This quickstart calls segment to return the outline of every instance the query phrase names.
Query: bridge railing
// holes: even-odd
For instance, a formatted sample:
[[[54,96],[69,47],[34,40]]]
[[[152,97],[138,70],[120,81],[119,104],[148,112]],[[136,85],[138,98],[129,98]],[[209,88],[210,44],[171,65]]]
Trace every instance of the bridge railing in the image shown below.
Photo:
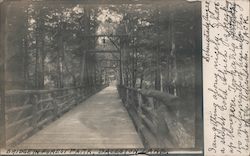
[[[119,95],[123,103],[127,109],[133,121],[137,131],[141,138],[146,148],[194,148],[195,142],[194,132],[187,131],[187,124],[185,124],[184,117],[182,114],[186,110],[186,106],[184,101],[177,97],[173,95],[154,90],[140,90],[120,85],[119,84],[118,89]],[[190,126],[195,126],[191,124]]]
[[[64,113],[69,110],[74,106],[80,103],[84,100],[102,89],[108,85],[99,85],[97,86],[85,86],[68,88],[47,90],[11,90],[7,91],[5,96],[6,108],[6,113],[5,117],[6,121],[6,146],[10,147],[14,146],[34,133],[43,127],[43,126],[59,117]]]

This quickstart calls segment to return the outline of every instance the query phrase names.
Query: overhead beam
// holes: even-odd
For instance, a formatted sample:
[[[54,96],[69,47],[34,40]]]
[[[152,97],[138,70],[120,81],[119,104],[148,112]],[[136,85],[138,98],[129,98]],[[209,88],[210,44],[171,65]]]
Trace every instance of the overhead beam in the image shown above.
[[[103,34],[95,35],[97,34],[94,34],[90,35],[84,35],[84,37],[129,37],[133,35],[120,34],[120,35],[107,34]]]
[[[108,67],[102,67],[105,68],[109,68],[114,69],[112,68],[117,68],[117,66],[114,67],[110,66],[112,67],[106,66]]]
[[[116,38],[126,38],[124,37],[131,38],[136,37],[139,35],[134,35],[120,34],[83,34],[82,36],[86,38],[97,38],[101,37]],[[79,33],[79,31],[77,30],[67,29],[69,30],[65,30],[65,32],[75,33]]]
[[[117,50],[88,50],[87,53],[121,53]]]
[[[115,61],[121,61],[117,59],[96,59],[99,61],[112,61],[110,62]]]

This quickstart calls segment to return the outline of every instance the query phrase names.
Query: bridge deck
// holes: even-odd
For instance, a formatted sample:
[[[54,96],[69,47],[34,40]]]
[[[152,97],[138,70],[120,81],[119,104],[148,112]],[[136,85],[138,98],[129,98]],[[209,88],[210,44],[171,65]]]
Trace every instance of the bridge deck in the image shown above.
[[[91,97],[85,101],[81,104],[73,108],[73,109],[57,120],[53,122],[43,129],[37,133],[20,144],[17,148],[34,149],[83,149],[90,148],[94,149],[113,148],[142,148],[143,146],[131,120],[126,110],[122,105],[121,101],[118,97],[116,87],[110,86]]]

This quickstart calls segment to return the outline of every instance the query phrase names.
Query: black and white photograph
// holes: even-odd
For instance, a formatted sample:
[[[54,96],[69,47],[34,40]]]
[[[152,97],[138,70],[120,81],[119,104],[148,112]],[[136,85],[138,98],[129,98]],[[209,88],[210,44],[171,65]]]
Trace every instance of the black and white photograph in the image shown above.
[[[5,149],[49,150],[58,149],[82,149],[97,150],[110,149],[114,150],[125,149],[141,149],[142,151],[152,149],[160,149],[168,151],[203,151],[202,58],[202,19],[201,2],[188,0],[3,0],[1,4],[0,87],[0,135],[1,147]]]

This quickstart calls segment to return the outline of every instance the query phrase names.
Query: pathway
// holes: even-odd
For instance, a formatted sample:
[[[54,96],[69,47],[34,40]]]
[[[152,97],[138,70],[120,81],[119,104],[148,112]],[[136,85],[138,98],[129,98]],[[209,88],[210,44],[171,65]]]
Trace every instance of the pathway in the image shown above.
[[[123,106],[121,100],[119,99],[117,91],[115,86],[110,86],[94,95],[85,101],[81,104],[75,107],[57,120],[53,122],[43,129],[35,134],[31,137],[21,143],[17,148],[28,149],[96,149],[101,149],[110,148],[114,149],[121,148],[143,148],[143,145],[126,110]]]

